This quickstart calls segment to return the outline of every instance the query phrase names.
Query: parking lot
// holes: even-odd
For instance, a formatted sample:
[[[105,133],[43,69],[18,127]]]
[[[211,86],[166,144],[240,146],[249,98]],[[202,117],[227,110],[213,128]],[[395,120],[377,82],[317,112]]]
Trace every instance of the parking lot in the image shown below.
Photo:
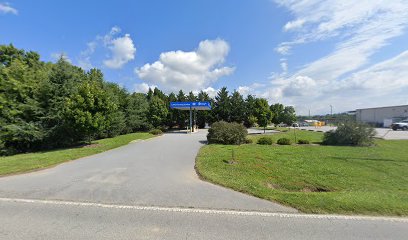
[[[402,130],[394,131],[389,128],[376,128],[376,133],[377,131],[376,137],[381,138],[388,140],[408,140],[408,131],[400,131]],[[319,127],[309,126],[311,127],[299,127],[299,129],[303,130],[316,131],[325,132],[336,129],[336,127],[325,126]]]

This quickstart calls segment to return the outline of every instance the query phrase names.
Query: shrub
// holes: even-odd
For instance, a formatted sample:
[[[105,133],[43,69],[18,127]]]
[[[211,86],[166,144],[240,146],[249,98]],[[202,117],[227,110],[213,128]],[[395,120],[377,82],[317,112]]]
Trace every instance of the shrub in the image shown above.
[[[280,138],[279,140],[278,138],[277,144],[282,145],[290,145],[292,144],[290,139],[286,138]]]
[[[252,144],[253,143],[253,139],[247,138],[246,137],[245,143],[248,144]]]
[[[40,142],[44,139],[44,134],[41,128],[31,123],[25,123],[23,122],[19,124],[14,124],[3,126],[5,127],[0,126],[0,143],[1,155],[10,155],[23,152],[40,149]]]
[[[159,135],[163,134],[162,130],[158,129],[152,129],[152,131],[151,129],[149,133],[155,135]]]
[[[299,139],[298,142],[298,144],[310,144],[310,141],[308,140],[303,139]]]
[[[327,145],[353,146],[369,146],[374,143],[375,129],[365,124],[359,123],[349,122],[351,123],[341,124],[334,132],[333,130],[325,133],[324,135],[322,144]]]
[[[246,142],[246,138],[248,133],[246,128],[241,124],[235,123],[229,123],[222,121],[218,122],[213,123],[211,127],[207,136],[208,143],[211,144],[225,144],[238,145]]]
[[[257,144],[264,145],[272,145],[273,143],[273,139],[269,137],[262,137],[258,139]]]

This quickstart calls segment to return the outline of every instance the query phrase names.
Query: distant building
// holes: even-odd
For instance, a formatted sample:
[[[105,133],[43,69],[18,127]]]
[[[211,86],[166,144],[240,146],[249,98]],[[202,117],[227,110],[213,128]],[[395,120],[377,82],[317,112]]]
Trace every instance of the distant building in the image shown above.
[[[377,126],[381,126],[388,127],[393,122],[408,118],[408,105],[401,105],[403,106],[398,106],[380,107],[376,108],[356,109],[356,120],[362,122],[370,124]]]

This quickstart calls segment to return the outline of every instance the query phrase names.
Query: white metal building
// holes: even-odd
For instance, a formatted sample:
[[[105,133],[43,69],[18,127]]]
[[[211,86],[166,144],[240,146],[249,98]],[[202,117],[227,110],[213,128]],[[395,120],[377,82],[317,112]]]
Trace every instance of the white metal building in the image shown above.
[[[356,119],[361,122],[378,125],[379,126],[383,126],[388,127],[387,125],[391,122],[393,122],[408,118],[408,105],[401,105],[403,106],[399,106],[381,107],[375,108],[357,109],[356,112]]]

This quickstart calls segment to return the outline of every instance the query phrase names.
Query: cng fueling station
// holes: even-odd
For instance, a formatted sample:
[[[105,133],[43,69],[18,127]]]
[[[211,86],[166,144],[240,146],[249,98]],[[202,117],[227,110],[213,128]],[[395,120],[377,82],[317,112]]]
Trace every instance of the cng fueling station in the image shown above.
[[[196,102],[170,102],[170,108],[180,110],[189,111],[189,129],[188,129],[190,133],[197,131],[196,124],[196,111],[203,110],[211,110],[211,106],[210,102],[206,101],[200,101]]]

